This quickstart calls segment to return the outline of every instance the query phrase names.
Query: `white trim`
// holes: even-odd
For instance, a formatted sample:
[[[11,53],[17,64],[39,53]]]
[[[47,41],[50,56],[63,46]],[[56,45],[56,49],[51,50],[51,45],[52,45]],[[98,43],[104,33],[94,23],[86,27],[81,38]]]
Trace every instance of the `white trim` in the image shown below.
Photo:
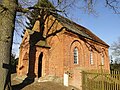
[[[90,64],[93,65],[94,64],[93,57],[93,53],[94,52],[90,51]]]
[[[104,56],[102,54],[101,59],[101,64],[104,65]]]
[[[64,73],[64,86],[68,86],[68,74]]]

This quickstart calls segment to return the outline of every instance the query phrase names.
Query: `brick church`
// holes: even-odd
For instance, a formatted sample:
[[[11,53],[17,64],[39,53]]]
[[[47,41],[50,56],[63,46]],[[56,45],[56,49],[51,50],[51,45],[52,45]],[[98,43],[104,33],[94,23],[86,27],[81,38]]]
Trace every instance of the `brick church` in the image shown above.
[[[102,64],[105,70],[109,70],[109,58],[108,51],[109,45],[108,45],[98,37],[89,30],[83,26],[79,25],[72,21],[62,16],[57,14],[52,14],[54,15],[51,15],[46,19],[44,27],[44,31],[40,30],[40,19],[36,20],[36,21],[32,30],[27,29],[22,40],[22,42],[20,46],[20,52],[18,65],[17,70],[17,75],[19,76],[28,75],[29,77],[38,78],[50,76],[55,76],[60,78],[64,78],[64,74],[69,74],[68,77],[69,77],[68,84],[71,85],[75,86],[79,88],[80,86],[80,71],[83,70],[96,70],[100,69],[100,65]],[[43,36],[41,35],[41,31],[43,32]]]

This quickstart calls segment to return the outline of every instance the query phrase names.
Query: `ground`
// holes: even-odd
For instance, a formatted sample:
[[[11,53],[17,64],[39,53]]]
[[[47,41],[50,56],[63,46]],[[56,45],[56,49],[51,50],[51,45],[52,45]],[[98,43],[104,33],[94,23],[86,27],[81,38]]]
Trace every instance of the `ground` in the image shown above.
[[[16,78],[16,74],[13,74],[12,77],[12,86],[13,90],[78,90],[80,89],[75,89],[77,88],[71,86],[67,87],[59,83],[52,82],[48,81],[42,82],[27,82],[28,79],[21,81]]]

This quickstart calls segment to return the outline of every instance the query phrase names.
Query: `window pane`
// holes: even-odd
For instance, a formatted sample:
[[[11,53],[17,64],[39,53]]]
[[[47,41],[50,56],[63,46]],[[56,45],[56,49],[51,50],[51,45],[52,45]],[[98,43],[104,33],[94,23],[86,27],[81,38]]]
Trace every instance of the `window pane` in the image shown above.
[[[74,64],[78,64],[78,49],[76,47],[74,50]]]
[[[93,64],[93,55],[91,50],[90,53],[90,64]]]
[[[101,63],[103,66],[104,64],[104,56],[102,54]]]

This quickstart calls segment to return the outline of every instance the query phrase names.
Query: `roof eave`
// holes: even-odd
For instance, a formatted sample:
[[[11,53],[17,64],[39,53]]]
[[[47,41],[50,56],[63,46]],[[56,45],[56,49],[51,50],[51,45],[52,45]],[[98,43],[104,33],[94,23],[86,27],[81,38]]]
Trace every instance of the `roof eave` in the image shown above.
[[[81,37],[91,40],[95,42],[103,45],[107,47],[107,48],[111,47],[107,44],[105,43],[102,43],[93,39],[82,35],[78,33],[74,32],[73,31],[66,28],[66,30],[75,34]]]

